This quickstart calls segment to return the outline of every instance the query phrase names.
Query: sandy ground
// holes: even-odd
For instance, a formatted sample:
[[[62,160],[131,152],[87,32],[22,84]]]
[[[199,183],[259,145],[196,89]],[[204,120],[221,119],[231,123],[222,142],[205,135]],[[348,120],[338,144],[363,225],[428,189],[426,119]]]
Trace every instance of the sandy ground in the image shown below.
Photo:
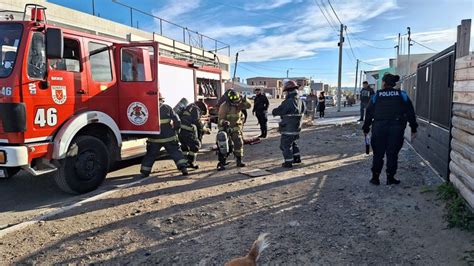
[[[304,163],[290,170],[281,169],[282,156],[279,150],[279,138],[275,131],[261,144],[245,147],[247,168],[237,169],[233,165],[225,172],[215,172],[216,156],[209,152],[199,157],[201,167],[185,179],[180,177],[170,161],[155,162],[156,173],[139,185],[124,189],[6,236],[0,239],[0,260],[2,264],[19,263],[35,264],[70,263],[193,265],[219,265],[236,256],[244,255],[261,232],[270,233],[271,245],[260,257],[261,264],[409,264],[432,265],[462,265],[473,259],[474,239],[472,234],[455,229],[447,229],[442,217],[444,213],[443,204],[436,196],[435,188],[441,181],[431,169],[406,145],[400,153],[399,177],[403,183],[398,186],[373,186],[368,183],[371,156],[365,156],[360,125],[318,126],[305,128],[300,141]],[[240,172],[261,168],[267,174],[259,177],[251,177]]]

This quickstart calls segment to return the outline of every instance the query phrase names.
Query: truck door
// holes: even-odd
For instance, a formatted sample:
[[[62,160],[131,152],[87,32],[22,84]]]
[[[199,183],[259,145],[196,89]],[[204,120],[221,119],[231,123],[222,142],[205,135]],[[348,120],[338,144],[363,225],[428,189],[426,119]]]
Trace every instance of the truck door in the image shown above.
[[[156,42],[149,43],[129,44],[115,44],[115,57],[117,76],[119,107],[119,128],[123,134],[151,135],[159,134],[159,117],[158,68],[158,46]]]

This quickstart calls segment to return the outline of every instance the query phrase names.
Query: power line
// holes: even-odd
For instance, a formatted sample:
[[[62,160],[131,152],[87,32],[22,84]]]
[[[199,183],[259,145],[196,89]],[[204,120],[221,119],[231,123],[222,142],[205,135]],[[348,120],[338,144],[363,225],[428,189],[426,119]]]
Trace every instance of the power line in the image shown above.
[[[360,60],[358,61],[361,63],[362,63],[372,66],[379,66],[371,63],[370,63]]]
[[[334,31],[338,32],[334,25],[330,22],[328,18],[323,11],[321,6],[318,2],[317,0],[313,0],[318,7],[321,13],[324,17],[330,27],[333,28]]]
[[[345,28],[346,35],[349,45],[351,51],[354,58],[357,59],[357,57],[356,57],[353,49],[351,43],[348,32],[347,33],[347,28]]]
[[[342,22],[339,18],[337,14],[330,1],[331,0],[328,0],[329,5],[332,10],[334,13],[337,19],[340,23],[341,24],[345,24],[343,23]]]
[[[412,42],[417,44],[425,48],[434,52],[439,52],[436,50],[431,48],[416,41],[412,39],[411,40]]]

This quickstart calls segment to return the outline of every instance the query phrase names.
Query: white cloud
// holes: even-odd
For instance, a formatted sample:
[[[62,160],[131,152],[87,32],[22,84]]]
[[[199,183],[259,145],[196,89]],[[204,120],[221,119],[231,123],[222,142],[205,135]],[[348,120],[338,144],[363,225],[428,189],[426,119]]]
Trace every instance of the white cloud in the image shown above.
[[[255,39],[240,42],[233,47],[236,49],[245,49],[245,52],[241,54],[242,61],[253,62],[281,59],[292,59],[309,57],[317,54],[319,49],[336,49],[338,37],[336,32],[329,26],[320,11],[317,5],[310,0],[308,8],[302,9],[302,13],[286,23],[282,30],[277,33],[269,33],[262,37],[256,36]],[[353,33],[365,30],[364,22],[370,19],[380,15],[387,11],[398,8],[395,0],[381,2],[377,0],[346,0],[334,6],[339,16],[345,24],[351,25],[350,31]],[[354,48],[358,45],[353,43]],[[266,31],[261,31],[262,35]],[[359,14],[367,14],[362,16]]]
[[[450,42],[451,44],[455,42],[457,37],[457,29],[455,28],[449,28],[451,29],[437,30],[414,33],[412,35],[412,39],[413,39],[418,42],[425,44],[444,42]]]
[[[158,17],[160,17],[170,21],[179,21],[179,17],[184,14],[186,14],[199,8],[201,0],[187,0],[185,4],[181,1],[168,1],[168,2],[165,6],[161,8],[156,10],[152,10],[152,14]]]
[[[247,10],[268,10],[278,8],[292,2],[292,0],[270,0],[266,1],[259,1],[259,3],[246,4],[244,8]]]
[[[217,39],[225,37],[234,36],[248,37],[253,36],[260,34],[264,31],[265,27],[258,27],[247,25],[243,25],[239,26],[220,26],[214,27],[202,33],[209,36],[212,36],[212,38],[217,38]]]

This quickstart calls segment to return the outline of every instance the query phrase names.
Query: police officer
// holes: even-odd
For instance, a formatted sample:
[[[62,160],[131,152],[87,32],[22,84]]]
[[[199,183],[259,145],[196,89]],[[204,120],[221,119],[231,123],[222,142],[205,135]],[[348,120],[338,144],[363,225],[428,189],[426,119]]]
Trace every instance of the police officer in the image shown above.
[[[266,138],[267,136],[267,114],[269,106],[269,102],[268,99],[265,94],[262,93],[260,88],[256,88],[255,91],[256,95],[254,100],[254,104],[252,112],[257,118],[260,126],[261,134],[258,138]]]
[[[301,163],[300,151],[297,142],[300,136],[301,127],[303,115],[305,111],[305,103],[298,97],[298,86],[296,82],[292,80],[290,80],[285,83],[283,91],[288,93],[286,99],[276,108],[272,112],[272,116],[281,116],[281,121],[279,124],[279,131],[281,134],[281,139],[280,148],[283,152],[284,162],[282,166],[286,168],[291,168],[294,163]]]
[[[233,152],[236,159],[236,163],[237,167],[243,167],[246,165],[242,162],[243,154],[243,117],[242,110],[251,108],[251,103],[247,98],[243,97],[243,99],[235,90],[231,89],[224,94],[225,101],[220,105],[218,115],[218,126],[220,131],[227,131],[229,135],[229,138],[233,145]],[[216,168],[220,171],[225,170],[227,154],[222,154],[219,149],[218,154],[218,158],[219,162]]]
[[[363,87],[360,92],[360,98],[361,102],[360,107],[360,117],[359,121],[364,121],[364,117],[365,111],[368,105],[371,98],[375,93],[374,91],[369,85],[367,81],[364,81],[363,83]]]
[[[166,151],[174,161],[177,167],[182,173],[183,176],[188,175],[187,166],[187,162],[179,148],[178,133],[181,127],[181,123],[180,119],[173,109],[168,105],[164,103],[164,99],[160,93],[160,133],[161,134],[151,137],[149,137],[147,141],[147,151],[142,161],[140,173],[142,177],[146,177],[150,175],[154,163],[162,147],[164,147]]]
[[[397,170],[398,154],[403,145],[404,137],[404,133],[408,120],[411,130],[413,139],[416,135],[417,126],[416,117],[412,103],[405,91],[393,88],[401,77],[387,73],[383,76],[382,83],[383,89],[376,92],[372,97],[367,107],[366,116],[363,127],[363,131],[366,136],[369,132],[372,124],[372,132],[371,143],[373,152],[372,178],[369,182],[375,185],[380,185],[379,177],[384,163],[383,159],[386,154],[387,162],[386,168],[387,178],[387,185],[400,184],[399,180],[395,179],[395,175]]]
[[[181,148],[186,159],[188,163],[188,167],[197,169],[200,167],[196,164],[197,154],[201,146],[201,142],[203,134],[210,132],[207,128],[206,129],[201,121],[202,112],[196,103],[192,103],[187,105],[183,111],[180,116],[181,120],[181,130],[179,134],[179,140],[181,144]]]

